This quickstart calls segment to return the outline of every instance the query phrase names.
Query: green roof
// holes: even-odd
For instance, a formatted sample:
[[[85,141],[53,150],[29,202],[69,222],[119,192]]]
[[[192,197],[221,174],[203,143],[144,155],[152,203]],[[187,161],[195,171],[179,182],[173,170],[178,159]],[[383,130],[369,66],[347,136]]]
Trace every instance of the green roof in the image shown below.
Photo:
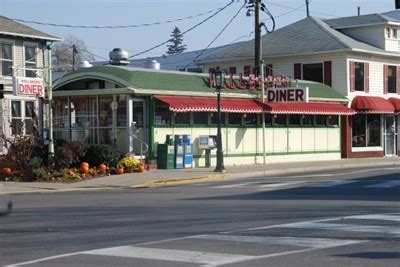
[[[169,91],[173,94],[181,92],[186,94],[191,93],[214,93],[216,89],[208,87],[208,75],[182,72],[162,71],[139,68],[124,67],[116,66],[97,66],[95,67],[81,69],[77,71],[68,73],[59,79],[54,85],[54,90],[58,91],[75,90],[67,87],[67,85],[80,80],[91,79],[97,79],[104,80],[116,83],[121,87],[136,89],[140,89],[140,94],[146,94],[147,89],[151,95],[155,90],[166,95]],[[346,101],[346,98],[329,86],[319,83],[303,81],[298,81],[298,87],[309,87],[309,98],[315,98],[332,99]],[[260,91],[254,90],[232,89],[228,89],[224,92],[246,95],[256,95]],[[297,86],[292,81],[292,87]]]

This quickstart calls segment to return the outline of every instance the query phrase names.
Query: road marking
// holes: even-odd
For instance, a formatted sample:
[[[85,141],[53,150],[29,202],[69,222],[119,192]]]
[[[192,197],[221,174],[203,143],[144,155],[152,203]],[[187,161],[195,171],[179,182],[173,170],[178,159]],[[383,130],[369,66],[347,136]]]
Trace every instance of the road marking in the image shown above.
[[[211,188],[220,189],[230,188],[241,187],[246,186],[254,184],[258,184],[261,182],[249,182],[247,183],[234,184],[224,185],[218,186],[214,186]]]
[[[347,231],[356,232],[367,232],[376,233],[389,234],[393,234],[400,235],[400,227],[382,226],[368,225],[346,224],[323,223],[309,222],[301,222],[297,223],[287,224],[282,227],[289,228],[314,229],[331,230]]]
[[[375,188],[388,188],[398,186],[400,186],[400,180],[391,180],[393,181],[388,181],[381,183],[370,185],[366,187]]]
[[[394,221],[400,221],[400,215],[392,214],[373,214],[369,215],[359,215],[346,217],[346,219],[358,219],[375,220]]]
[[[243,261],[251,260],[255,258],[255,256],[231,254],[214,253],[199,251],[176,250],[170,249],[148,248],[142,247],[123,246],[117,247],[89,251],[81,253],[87,255],[114,256],[121,257],[135,258],[170,261],[200,264],[219,265]]]
[[[334,173],[318,174],[302,175],[298,175],[290,176],[290,178],[294,178],[311,177],[325,177],[336,176],[352,174],[362,173],[374,171],[385,170],[390,170],[395,169],[393,170],[398,170],[398,167],[392,167],[388,168],[378,168],[363,170],[354,171],[338,173]]]
[[[262,189],[266,188],[270,188],[285,187],[298,184],[305,183],[307,182],[303,181],[294,181],[296,182],[292,182],[276,183],[266,184],[257,186],[258,188],[262,188]]]
[[[349,180],[332,180],[334,181],[329,181],[316,184],[313,184],[306,187],[333,187],[343,185],[359,182],[361,181]]]
[[[295,246],[317,248],[327,248],[347,245],[361,243],[366,241],[362,240],[354,240],[338,239],[318,238],[296,237],[267,236],[254,236],[232,235],[200,235],[192,237],[194,239],[216,240],[221,241],[230,241],[239,242],[254,243],[274,245],[274,244]]]

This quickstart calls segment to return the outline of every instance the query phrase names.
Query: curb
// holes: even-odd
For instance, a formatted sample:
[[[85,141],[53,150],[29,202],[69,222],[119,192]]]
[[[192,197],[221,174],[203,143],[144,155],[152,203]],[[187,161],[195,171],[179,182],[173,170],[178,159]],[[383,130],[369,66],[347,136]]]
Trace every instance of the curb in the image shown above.
[[[211,174],[207,175],[204,175],[195,177],[185,178],[170,178],[151,181],[136,185],[133,185],[129,187],[131,188],[135,188],[140,189],[138,188],[158,187],[171,185],[182,184],[186,184],[193,183],[205,180],[209,181],[229,178],[229,174]]]

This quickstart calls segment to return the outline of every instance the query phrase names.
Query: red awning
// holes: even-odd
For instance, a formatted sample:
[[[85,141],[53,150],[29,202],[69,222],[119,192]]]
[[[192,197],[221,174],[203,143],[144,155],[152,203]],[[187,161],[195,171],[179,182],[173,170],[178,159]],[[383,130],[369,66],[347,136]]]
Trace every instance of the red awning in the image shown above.
[[[352,100],[351,107],[357,111],[371,113],[394,113],[395,109],[395,108],[391,102],[383,98],[374,96],[357,96]]]
[[[400,99],[396,98],[392,98],[394,97],[388,99],[388,100],[394,107],[395,108],[395,112],[400,112]]]
[[[327,115],[354,115],[356,112],[353,110],[342,104],[334,102],[335,103],[325,102],[293,102],[289,103],[285,102],[286,103],[265,103],[266,111],[267,113],[276,114],[304,114]]]
[[[155,96],[155,98],[169,105],[169,109],[174,112],[217,112],[217,97],[214,98],[210,97],[200,97],[168,96]],[[223,98],[221,98],[221,112],[240,113],[261,113],[263,110],[262,104],[256,100],[252,99]]]

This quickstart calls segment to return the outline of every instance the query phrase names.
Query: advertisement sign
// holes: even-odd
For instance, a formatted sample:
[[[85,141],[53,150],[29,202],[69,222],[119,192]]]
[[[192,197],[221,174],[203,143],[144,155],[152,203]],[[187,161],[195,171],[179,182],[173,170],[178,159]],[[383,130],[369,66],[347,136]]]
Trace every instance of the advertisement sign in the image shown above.
[[[43,79],[39,78],[19,77],[15,77],[13,78],[14,80],[13,85],[14,95],[21,96],[31,96],[44,97],[45,89],[43,83]]]
[[[304,88],[268,88],[266,94],[267,103],[268,102],[308,102],[309,92],[308,87]]]

